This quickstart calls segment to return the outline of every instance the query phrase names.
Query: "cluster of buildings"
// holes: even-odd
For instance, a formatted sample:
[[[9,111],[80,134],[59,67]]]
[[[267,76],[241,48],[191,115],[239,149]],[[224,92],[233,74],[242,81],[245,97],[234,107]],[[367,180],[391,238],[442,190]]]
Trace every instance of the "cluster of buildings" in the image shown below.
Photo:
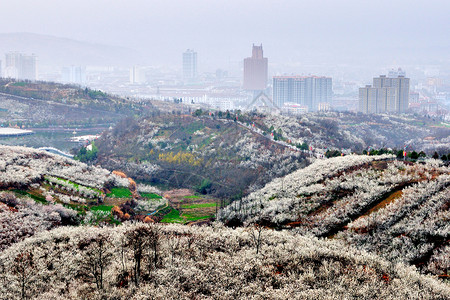
[[[269,82],[268,67],[268,58],[264,56],[262,45],[253,45],[252,50],[252,55],[243,60],[243,74],[242,89],[233,93],[219,95],[206,93],[193,97],[191,93],[182,97],[187,102],[194,102],[207,104],[221,109],[265,107],[265,109],[271,110],[284,111],[290,113],[301,113],[309,111],[327,110],[330,109],[332,97],[332,81],[331,77],[309,76],[274,76],[272,82]],[[193,83],[198,85],[197,60],[197,53],[193,50],[189,49],[182,54],[183,82],[186,86],[184,90],[188,91]],[[270,83],[274,84],[270,88]]]
[[[253,45],[251,55],[232,67],[232,75],[220,69],[214,73],[198,72],[198,55],[195,50],[189,49],[182,53],[182,72],[152,67],[132,66],[131,68],[97,67],[66,66],[51,74],[43,73],[38,79],[38,59],[36,55],[17,52],[6,53],[4,62],[0,61],[0,76],[23,80],[50,80],[82,85],[87,85],[110,92],[133,98],[168,100],[176,99],[181,103],[202,104],[223,110],[230,109],[251,109],[255,108],[292,114],[299,114],[307,112],[334,110],[351,110],[369,114],[414,112],[432,114],[441,114],[446,112],[445,107],[450,105],[449,85],[443,82],[442,78],[430,77],[425,81],[420,81],[410,93],[410,80],[401,69],[391,71],[386,75],[373,78],[372,84],[364,86],[359,82],[346,82],[338,80],[333,94],[333,78],[326,76],[306,76],[297,74],[270,76],[268,71],[268,58],[264,56],[263,45]]]
[[[289,113],[303,113],[309,111],[327,110],[330,109],[332,98],[332,80],[330,77],[314,76],[304,76],[295,75],[291,76],[274,76],[273,81],[271,97],[270,92],[265,95],[265,100],[269,99],[274,109],[280,110]],[[252,56],[244,59],[244,63],[243,90],[253,91],[254,98],[254,104],[261,94],[267,92],[268,80],[268,59],[264,57],[262,45],[258,46],[253,45]]]
[[[405,73],[400,68],[397,72],[391,71],[388,76],[384,75],[380,75],[379,77],[373,78],[373,85],[368,85],[359,89],[359,111],[365,113],[403,113],[407,111],[409,106],[409,99],[410,79],[405,77]]]
[[[37,56],[33,54],[29,55],[17,52],[10,52],[5,54],[5,62],[2,76],[5,77],[23,80],[29,80],[34,81],[38,79]],[[2,67],[0,63],[0,72]]]
[[[38,72],[38,57],[34,54],[29,55],[21,52],[9,52],[5,54],[4,66],[0,60],[0,77],[11,78],[18,80],[26,80],[35,81],[39,79]],[[67,83],[86,84],[86,73],[85,68],[78,66],[71,66],[69,67],[63,67],[61,71],[61,82]]]

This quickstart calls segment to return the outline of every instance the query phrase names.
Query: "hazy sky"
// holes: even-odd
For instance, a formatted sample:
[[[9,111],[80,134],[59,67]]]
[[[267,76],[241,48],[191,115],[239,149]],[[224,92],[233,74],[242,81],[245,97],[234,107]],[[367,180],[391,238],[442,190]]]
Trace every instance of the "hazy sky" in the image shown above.
[[[0,11],[0,32],[31,32],[99,43],[125,46],[143,51],[152,63],[178,63],[182,51],[188,48],[195,49],[205,64],[223,64],[228,61],[237,61],[250,54],[252,43],[263,43],[265,54],[273,64],[306,63],[317,64],[323,61],[347,61],[353,57],[363,58],[376,56],[379,61],[401,61],[419,57],[432,60],[449,59],[450,33],[450,0],[310,0],[306,1],[298,0],[149,0],[1,0]],[[386,57],[375,55],[380,51],[391,54]]]

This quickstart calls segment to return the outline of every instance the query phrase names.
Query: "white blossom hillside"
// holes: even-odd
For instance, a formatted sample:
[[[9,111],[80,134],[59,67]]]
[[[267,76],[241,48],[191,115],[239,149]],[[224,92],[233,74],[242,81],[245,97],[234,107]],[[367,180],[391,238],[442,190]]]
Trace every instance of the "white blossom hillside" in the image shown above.
[[[398,116],[394,115],[379,115],[375,114],[369,115],[359,113],[341,112],[322,112],[318,113],[311,113],[296,117],[272,115],[267,115],[255,122],[265,128],[271,128],[275,131],[280,131],[284,137],[295,143],[305,143],[321,148],[329,147],[334,148],[348,148],[354,151],[359,151],[370,146],[377,147],[401,148],[406,144],[412,149],[418,152],[423,150],[430,155],[436,150],[442,154],[450,152],[450,128],[441,125],[440,121],[424,117],[409,115]]]
[[[157,209],[166,205],[166,201],[159,190],[153,187],[141,184],[137,185],[133,179],[127,177],[124,173],[115,171],[112,172],[102,168],[85,164],[68,158],[31,148],[21,147],[0,146],[0,191],[7,191],[20,202],[25,203],[29,200],[48,206],[45,210],[51,210],[58,206],[74,209],[78,212],[77,222],[92,223],[117,223],[122,220],[137,219],[143,220]],[[35,208],[37,211],[41,210],[40,206]],[[8,208],[16,211],[14,206]],[[117,214],[113,215],[113,209]]]
[[[227,222],[249,223],[260,222],[279,225],[285,224],[289,222],[297,221],[301,212],[313,211],[320,208],[323,202],[332,200],[330,194],[324,199],[317,197],[319,194],[325,196],[326,192],[331,191],[337,188],[341,189],[340,182],[335,179],[337,178],[349,185],[359,183],[345,179],[346,172],[360,168],[364,165],[376,161],[392,160],[394,157],[389,155],[375,156],[369,156],[351,155],[349,156],[332,158],[325,160],[319,160],[307,167],[280,178],[275,179],[263,188],[251,194],[240,201],[236,201],[231,205],[221,211],[220,217]],[[347,190],[353,189],[353,186],[347,186]],[[313,199],[312,195],[316,195]]]
[[[390,199],[398,197],[388,205],[382,206],[348,224],[348,229],[339,233],[335,238],[341,238],[358,247],[380,254],[393,261],[402,261],[416,265],[424,272],[428,272],[444,277],[448,277],[450,268],[450,247],[449,243],[450,237],[450,174],[439,175],[435,180],[418,183],[392,194]]]
[[[0,145],[0,186],[2,188],[27,186],[33,183],[39,182],[43,180],[45,176],[53,176],[73,181],[80,184],[93,188],[100,189],[107,185],[115,185],[128,186],[128,181],[118,176],[107,170],[93,166],[89,166],[83,163],[57,155],[42,151],[30,148],[5,146]]]
[[[0,254],[1,268],[0,299],[22,299],[30,297],[37,299],[167,299],[372,299],[447,299],[450,292],[448,285],[428,276],[418,274],[414,268],[388,262],[379,257],[349,247],[338,241],[322,241],[315,238],[299,236],[285,231],[278,231],[239,228],[234,230],[219,226],[205,227],[174,225],[163,226],[142,224],[105,228],[86,227],[57,229],[40,234],[14,245]]]
[[[355,246],[383,255],[394,261],[401,261],[417,265],[423,272],[431,272],[437,275],[446,276],[449,268],[450,255],[448,242],[450,233],[448,208],[450,204],[450,169],[435,160],[430,160],[425,163],[415,163],[393,160],[392,156],[347,156],[317,161],[304,169],[296,171],[282,178],[276,179],[259,190],[223,209],[219,214],[219,218],[230,226],[255,223],[272,227],[294,228],[299,233],[324,237],[344,239]]]
[[[50,205],[44,205],[36,202],[32,199],[28,198],[18,198],[12,193],[4,192],[0,192],[0,251],[15,243],[35,234],[37,232],[45,231],[63,225],[73,225],[78,223],[76,211],[64,207],[60,204]]]

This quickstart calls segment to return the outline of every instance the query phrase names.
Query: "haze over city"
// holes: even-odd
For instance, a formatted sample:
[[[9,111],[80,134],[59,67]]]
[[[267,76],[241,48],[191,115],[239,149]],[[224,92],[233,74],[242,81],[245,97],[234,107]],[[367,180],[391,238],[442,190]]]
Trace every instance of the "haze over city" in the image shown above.
[[[199,52],[199,66],[202,71],[213,71],[217,68],[227,68],[230,62],[240,61],[247,54],[252,43],[263,43],[271,68],[276,72],[287,72],[302,71],[306,65],[337,64],[352,64],[366,67],[383,66],[399,66],[419,64],[449,64],[449,37],[448,14],[450,7],[449,1],[363,1],[355,0],[333,1],[210,1],[202,0],[180,1],[86,1],[66,1],[59,3],[52,1],[18,1],[4,1],[0,14],[0,33],[24,32],[42,34],[99,44],[119,46],[140,51],[129,55],[134,64],[163,65],[170,67],[178,67],[180,63],[180,53],[189,47]],[[303,70],[310,73],[315,70]]]

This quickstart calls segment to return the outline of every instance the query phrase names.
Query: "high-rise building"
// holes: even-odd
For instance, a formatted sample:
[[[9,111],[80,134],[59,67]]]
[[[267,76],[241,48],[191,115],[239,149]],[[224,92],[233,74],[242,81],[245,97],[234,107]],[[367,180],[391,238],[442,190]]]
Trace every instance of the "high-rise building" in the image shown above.
[[[141,67],[137,66],[133,66],[130,70],[130,83],[133,84],[142,84],[146,82],[145,73],[143,69]]]
[[[194,82],[197,77],[197,54],[198,53],[193,50],[189,49],[183,53],[183,78],[185,82],[185,83]]]
[[[390,71],[388,77],[384,75],[380,75],[380,77],[373,78],[373,86],[369,85],[360,89],[359,94],[359,111],[365,113],[391,113],[393,112],[402,113],[407,111],[409,104],[409,78],[406,78],[403,70],[399,69],[398,72]]]
[[[79,84],[81,85],[86,83],[86,73],[84,68],[80,66],[72,66],[68,67],[64,67],[62,70],[62,81],[66,83],[72,83]]]
[[[21,54],[17,52],[11,52],[5,54],[5,77],[18,79],[19,73],[20,60]]]
[[[21,53],[15,52],[5,53],[5,77],[16,78],[14,79],[33,80],[37,80],[37,58],[35,54],[30,55],[26,55]]]
[[[317,111],[321,107],[325,107],[324,104],[330,105],[332,100],[332,78],[328,77],[307,76],[275,76],[273,79],[273,100],[276,105],[281,108],[286,103],[294,103],[308,107],[308,111]]]
[[[19,74],[19,79],[33,80],[31,81],[37,80],[37,57],[33,54],[31,55],[22,55],[21,64],[21,68]]]
[[[244,59],[244,68],[243,89],[251,91],[260,91],[265,90],[267,86],[268,76],[268,59],[263,57],[263,51],[262,44],[259,46],[255,46],[253,43],[252,52],[252,56]]]

